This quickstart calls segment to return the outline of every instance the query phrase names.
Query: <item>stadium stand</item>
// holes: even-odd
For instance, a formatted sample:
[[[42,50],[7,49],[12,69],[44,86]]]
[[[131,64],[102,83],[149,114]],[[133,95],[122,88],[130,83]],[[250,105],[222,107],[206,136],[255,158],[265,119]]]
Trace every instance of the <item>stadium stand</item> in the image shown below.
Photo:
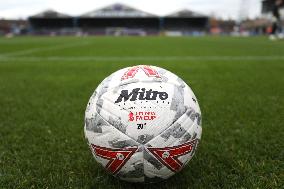
[[[31,31],[35,34],[62,35],[70,34],[91,35],[156,35],[162,32],[169,33],[179,33],[183,35],[193,34],[197,34],[208,31],[208,23],[209,17],[187,10],[180,11],[165,17],[161,17],[123,4],[117,3],[106,7],[86,13],[78,17],[74,17],[51,10],[45,11],[36,15],[29,17],[29,22],[31,27]]]
[[[33,34],[50,35],[61,35],[74,34],[74,19],[73,17],[66,14],[60,13],[56,11],[52,10],[47,10],[30,17],[29,18],[30,30]]]
[[[114,4],[104,8],[86,13],[79,17],[79,27],[82,28],[84,33],[93,34],[121,35],[134,35],[157,34],[159,30],[159,17],[155,15],[121,4]]]
[[[180,10],[180,11],[170,14],[163,18],[163,28],[166,32],[171,31],[181,32],[182,35],[199,35],[203,33],[208,30],[209,19],[208,17],[198,13],[193,12],[189,10]]]

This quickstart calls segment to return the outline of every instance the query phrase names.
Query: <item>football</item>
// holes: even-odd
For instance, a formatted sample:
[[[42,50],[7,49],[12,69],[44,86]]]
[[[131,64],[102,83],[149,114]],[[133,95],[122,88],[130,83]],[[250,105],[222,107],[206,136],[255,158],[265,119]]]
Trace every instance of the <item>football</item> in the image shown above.
[[[184,168],[194,155],[201,138],[202,131],[201,122],[201,111],[196,97],[190,87],[180,78],[176,75],[162,68],[152,66],[141,65],[122,69],[112,74],[101,82],[91,97],[86,108],[84,132],[90,148],[97,162],[103,166],[109,173],[122,180],[133,182],[138,182],[151,183],[160,181],[170,177]]]

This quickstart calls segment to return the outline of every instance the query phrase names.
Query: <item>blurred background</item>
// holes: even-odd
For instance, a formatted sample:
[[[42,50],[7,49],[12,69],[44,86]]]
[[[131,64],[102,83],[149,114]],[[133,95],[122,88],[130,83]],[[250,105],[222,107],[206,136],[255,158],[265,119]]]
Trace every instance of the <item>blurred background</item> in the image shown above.
[[[16,35],[74,35],[78,36],[97,35],[130,35],[141,36],[150,35],[183,36],[224,35],[243,36],[268,35],[273,31],[273,24],[275,21],[275,0],[218,0],[214,1],[206,0],[178,0],[174,1],[168,0],[164,1],[160,0],[154,1],[122,0],[119,2],[111,0],[103,1],[97,1],[83,0],[74,2],[70,2],[66,0],[57,1],[53,0],[25,0],[21,1],[15,0],[6,1],[0,0],[0,35],[10,37]],[[284,3],[280,1],[277,12],[280,16],[279,31],[282,27],[284,14]]]
[[[82,0],[78,1],[56,0],[0,0],[0,188],[53,188],[138,189],[241,188],[283,188],[284,184],[284,142],[284,97],[284,53],[283,32],[284,0],[129,0]],[[88,100],[99,84],[110,74],[122,68],[136,65],[154,65],[167,69],[182,78],[192,89],[196,95],[202,111],[202,119],[203,135],[197,154],[183,171],[166,181],[152,185],[137,185],[121,182],[109,175],[95,162],[84,137],[84,114]]]

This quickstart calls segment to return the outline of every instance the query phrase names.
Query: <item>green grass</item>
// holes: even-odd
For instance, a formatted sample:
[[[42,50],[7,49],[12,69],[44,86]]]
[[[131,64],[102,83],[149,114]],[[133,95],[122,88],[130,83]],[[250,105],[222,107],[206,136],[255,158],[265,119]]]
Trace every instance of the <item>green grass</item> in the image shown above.
[[[211,37],[198,38],[132,37],[89,37],[85,38],[65,37],[22,37],[10,39],[0,38],[0,188],[92,188],[96,189],[115,188],[182,188],[283,188],[284,184],[284,41],[272,42],[264,38],[243,38]],[[165,182],[151,185],[129,184],[118,180],[107,174],[94,160],[84,138],[83,130],[84,112],[89,98],[99,83],[107,76],[118,69],[135,64],[147,64],[161,66],[177,74],[189,84],[197,96],[201,107],[203,119],[203,135],[197,154],[185,169]]]

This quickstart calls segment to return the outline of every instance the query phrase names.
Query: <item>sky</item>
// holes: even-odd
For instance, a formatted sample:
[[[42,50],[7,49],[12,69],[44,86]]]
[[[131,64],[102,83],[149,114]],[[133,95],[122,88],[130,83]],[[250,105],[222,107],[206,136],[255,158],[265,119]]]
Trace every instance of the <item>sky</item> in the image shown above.
[[[87,12],[115,3],[123,3],[142,10],[162,16],[166,15],[181,9],[187,9],[208,15],[214,15],[226,19],[232,18],[233,19],[239,19],[241,14],[252,18],[256,17],[260,14],[261,6],[261,0],[78,0],[74,1],[70,0],[0,0],[0,18],[11,18],[9,19],[27,18],[27,17],[48,9],[52,9],[64,13],[74,16],[78,16]]]

